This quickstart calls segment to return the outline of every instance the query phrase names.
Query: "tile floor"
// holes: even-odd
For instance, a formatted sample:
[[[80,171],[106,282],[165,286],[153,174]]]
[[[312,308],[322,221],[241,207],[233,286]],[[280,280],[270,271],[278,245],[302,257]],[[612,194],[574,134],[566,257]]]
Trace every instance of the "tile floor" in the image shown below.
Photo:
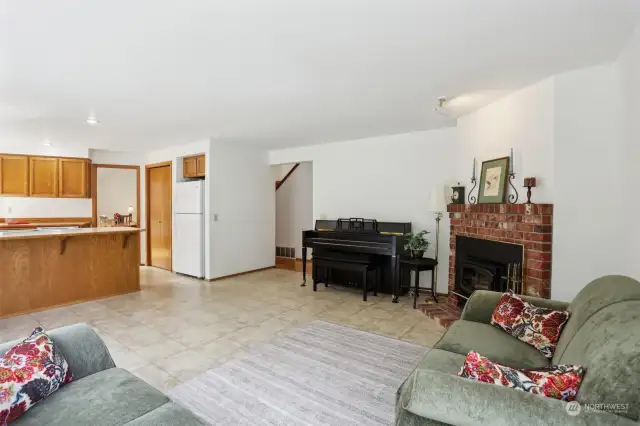
[[[367,302],[361,301],[361,293],[350,289],[320,286],[315,294],[310,287],[299,287],[302,274],[284,270],[273,269],[219,281],[207,282],[173,274],[158,269],[141,267],[141,292],[139,292],[0,320],[0,341],[7,341],[26,337],[38,324],[48,329],[81,322],[90,324],[106,343],[117,366],[127,369],[160,390],[164,391],[207,370],[244,353],[253,346],[269,339],[276,333],[320,319],[429,346],[434,344],[445,331],[438,323],[411,307],[411,300],[404,296],[398,304],[392,304],[389,295],[370,296]]]

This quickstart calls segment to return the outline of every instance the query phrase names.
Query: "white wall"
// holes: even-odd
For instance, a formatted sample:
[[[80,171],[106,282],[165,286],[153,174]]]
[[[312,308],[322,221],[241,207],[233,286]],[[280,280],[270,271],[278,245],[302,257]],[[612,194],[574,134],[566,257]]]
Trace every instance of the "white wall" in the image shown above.
[[[623,132],[626,144],[625,149],[625,171],[627,179],[624,183],[625,192],[623,196],[626,204],[622,214],[629,217],[625,222],[627,226],[628,246],[626,253],[626,264],[630,266],[632,276],[640,278],[640,222],[637,218],[640,207],[640,198],[634,195],[638,172],[638,163],[640,156],[640,24],[616,61],[616,66],[619,78],[622,109]],[[624,252],[620,255],[625,257]]]
[[[313,218],[363,217],[376,219],[380,221],[411,222],[413,231],[425,229],[431,232],[427,239],[432,243],[427,255],[433,256],[435,252],[435,235],[436,225],[433,214],[427,210],[431,189],[449,183],[456,176],[453,167],[456,163],[456,128],[446,128],[437,130],[411,133],[271,151],[270,162],[276,164],[309,161],[313,162]],[[439,292],[447,292],[448,285],[449,221],[446,212],[441,223],[439,278],[437,288]],[[428,284],[428,273],[420,281]]]
[[[630,274],[623,253],[629,225],[617,215],[626,210],[628,196],[624,196],[625,172],[623,167],[625,155],[621,118],[621,107],[616,69],[614,63],[560,74],[555,77],[555,135],[556,179],[554,215],[552,298],[570,301],[579,290],[595,278],[609,274]]]
[[[240,146],[238,144],[214,142],[211,145],[211,166],[207,168],[207,179],[210,183],[212,212],[218,215],[218,220],[211,223],[211,277],[218,277],[273,266],[275,262],[275,203],[274,176],[269,165],[267,152]]]
[[[524,193],[521,189],[524,177],[529,176],[537,177],[537,187],[533,196],[535,203],[551,202],[554,198],[554,79],[550,78],[518,91],[458,120],[458,148],[456,164],[456,179],[466,186],[467,194],[471,187],[471,180],[473,159],[476,158],[476,175],[479,179],[482,161],[508,156],[512,147],[514,151],[514,171],[516,175],[514,183],[519,193],[519,202],[523,202]],[[473,195],[477,196],[477,186]]]
[[[11,218],[44,218],[65,217],[90,218],[92,214],[92,208],[91,199],[48,198],[16,197],[0,197],[0,217]],[[76,147],[42,146],[5,141],[0,141],[0,152],[11,154],[42,155],[89,158],[89,150]]]
[[[276,246],[285,247],[295,247],[295,258],[302,258],[302,245],[301,236],[302,230],[314,229],[313,202],[313,164],[309,162],[302,162],[276,192]],[[281,169],[290,170],[293,165],[289,164],[284,167],[276,166],[276,175],[280,173]]]
[[[97,214],[112,217],[114,213],[119,213],[126,216],[129,207],[133,207],[134,211],[133,216],[133,221],[137,223],[139,213],[136,209],[137,205],[137,171],[134,169],[98,168],[96,185],[97,191]]]

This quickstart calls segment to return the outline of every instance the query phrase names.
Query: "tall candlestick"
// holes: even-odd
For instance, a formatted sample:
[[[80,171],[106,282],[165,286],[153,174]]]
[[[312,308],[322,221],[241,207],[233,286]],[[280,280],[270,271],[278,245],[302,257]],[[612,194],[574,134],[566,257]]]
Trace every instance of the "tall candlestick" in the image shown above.
[[[476,159],[474,156],[473,160],[473,164],[472,179],[476,180]]]
[[[510,174],[513,174],[513,161],[514,163],[513,154],[513,148],[511,148],[510,153]]]

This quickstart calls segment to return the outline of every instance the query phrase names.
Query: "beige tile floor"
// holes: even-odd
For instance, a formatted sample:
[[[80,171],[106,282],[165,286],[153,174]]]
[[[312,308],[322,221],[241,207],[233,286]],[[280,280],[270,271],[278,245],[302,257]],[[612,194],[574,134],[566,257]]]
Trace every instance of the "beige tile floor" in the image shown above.
[[[392,304],[390,296],[380,295],[363,302],[359,292],[349,289],[320,286],[315,294],[309,286],[300,288],[301,273],[273,269],[214,282],[206,282],[169,273],[158,269],[141,267],[141,292],[139,292],[0,320],[0,342],[26,337],[34,327],[41,325],[46,329],[82,322],[90,324],[105,341],[117,366],[127,369],[162,391],[166,391],[181,382],[244,353],[253,346],[270,339],[274,334],[320,319],[417,343],[426,346],[433,345],[445,331],[437,323],[411,307],[411,300],[404,296],[398,304]]]

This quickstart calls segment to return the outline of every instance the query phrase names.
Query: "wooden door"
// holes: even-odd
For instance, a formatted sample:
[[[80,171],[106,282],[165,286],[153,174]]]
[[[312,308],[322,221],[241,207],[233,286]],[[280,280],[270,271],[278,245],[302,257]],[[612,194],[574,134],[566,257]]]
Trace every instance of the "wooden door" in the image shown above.
[[[88,196],[88,176],[87,161],[79,159],[59,159],[58,169],[59,175],[58,179],[59,185],[59,197],[70,198],[84,198]]]
[[[35,197],[58,197],[58,159],[50,157],[29,157],[30,187],[30,196]]]
[[[29,196],[29,166],[28,156],[12,155],[0,155],[0,194],[14,196]]]
[[[150,168],[148,181],[149,183],[148,189],[149,221],[147,225],[147,229],[149,241],[149,253],[148,257],[150,266],[154,266],[168,270],[172,270],[172,185],[171,166],[166,166]]]
[[[185,178],[188,177],[196,177],[197,175],[197,161],[196,157],[188,157],[183,159],[183,175]]]
[[[196,164],[197,176],[200,177],[204,177],[205,175],[205,156],[203,155],[199,155],[201,156],[196,157]]]

